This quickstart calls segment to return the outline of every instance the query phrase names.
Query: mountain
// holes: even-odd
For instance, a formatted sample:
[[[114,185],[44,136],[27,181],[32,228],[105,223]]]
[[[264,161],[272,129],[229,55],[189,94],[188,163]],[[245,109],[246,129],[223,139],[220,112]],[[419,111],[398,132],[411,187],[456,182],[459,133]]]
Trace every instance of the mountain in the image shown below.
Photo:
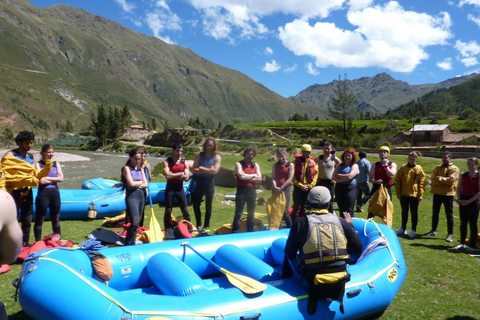
[[[54,131],[69,120],[77,131],[87,127],[90,122],[90,116],[99,104],[122,107],[128,105],[135,121],[150,123],[153,117],[162,126],[173,126],[183,124],[193,117],[217,125],[220,121],[224,124],[238,118],[246,122],[278,121],[285,120],[296,112],[313,115],[315,111],[311,107],[281,96],[241,73],[213,63],[182,47],[168,44],[156,38],[135,32],[115,22],[79,9],[63,5],[56,5],[45,8],[38,8],[24,0],[2,0],[0,7],[0,128],[10,127],[17,132],[19,128]]]
[[[403,104],[418,98],[431,91],[443,88],[449,88],[457,85],[477,75],[476,74],[460,77],[453,78],[436,84],[410,85],[403,81],[396,80],[386,73],[381,73],[373,77],[364,77],[353,80],[346,79],[347,83],[348,89],[352,91],[359,103],[358,108],[364,112],[377,113],[382,114]],[[335,80],[329,83],[321,85],[317,84],[310,86],[302,91],[291,99],[298,102],[311,104],[318,107],[323,110],[327,110],[330,99],[335,93],[338,82],[339,81]]]
[[[402,118],[408,118],[415,115],[424,117],[436,111],[437,115],[443,114],[445,116],[458,116],[478,120],[478,114],[480,114],[480,74],[457,85],[446,88],[441,88],[427,93],[415,101],[411,101],[396,108],[391,110],[390,115]],[[463,114],[466,109],[467,114]]]

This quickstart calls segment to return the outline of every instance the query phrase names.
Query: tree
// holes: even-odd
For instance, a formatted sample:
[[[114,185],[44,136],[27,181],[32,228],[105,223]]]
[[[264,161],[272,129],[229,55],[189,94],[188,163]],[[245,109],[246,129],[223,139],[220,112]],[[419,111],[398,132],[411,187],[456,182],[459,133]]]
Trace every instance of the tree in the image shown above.
[[[101,142],[102,146],[106,146],[106,143],[109,131],[108,119],[104,104],[100,104],[98,107],[97,114],[96,125],[94,133],[94,136],[98,138]]]
[[[122,122],[121,120],[122,133],[125,133],[128,129],[131,123],[132,116],[127,105],[124,105],[123,109],[122,110],[121,116]]]
[[[149,130],[155,130],[157,126],[157,123],[155,118],[152,118],[151,125],[151,129]]]
[[[110,107],[109,109],[108,120],[108,137],[113,140],[115,140],[122,135],[122,123],[121,125],[122,120],[120,116],[120,112],[118,108],[114,108]]]
[[[348,91],[347,81],[347,76],[345,73],[343,82],[340,77],[335,90],[335,94],[330,97],[331,101],[328,106],[328,111],[330,115],[335,119],[343,121],[343,138],[346,139],[346,134],[347,130],[346,123],[347,120],[351,120],[355,117],[356,113],[354,107],[359,103],[352,91]]]

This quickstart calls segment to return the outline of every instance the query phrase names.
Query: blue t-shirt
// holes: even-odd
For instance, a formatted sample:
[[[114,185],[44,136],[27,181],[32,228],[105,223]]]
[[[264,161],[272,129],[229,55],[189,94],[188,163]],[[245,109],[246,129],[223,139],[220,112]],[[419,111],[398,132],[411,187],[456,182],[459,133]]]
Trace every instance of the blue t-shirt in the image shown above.
[[[357,164],[359,169],[359,173],[357,176],[357,183],[364,183],[369,181],[369,173],[371,169],[371,163],[365,158],[363,158],[359,160],[358,159]]]

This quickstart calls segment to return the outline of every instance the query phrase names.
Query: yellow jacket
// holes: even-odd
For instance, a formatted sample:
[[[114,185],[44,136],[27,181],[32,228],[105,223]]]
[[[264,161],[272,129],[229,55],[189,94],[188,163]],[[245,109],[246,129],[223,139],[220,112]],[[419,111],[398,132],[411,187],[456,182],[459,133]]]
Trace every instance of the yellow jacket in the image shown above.
[[[390,227],[392,227],[393,215],[394,210],[392,201],[391,200],[386,187],[382,183],[378,190],[373,194],[369,200],[369,205],[368,212],[375,215],[382,217],[383,222]]]
[[[40,179],[48,175],[52,168],[53,164],[53,160],[46,160],[44,168],[40,170],[36,170],[33,166],[26,162],[11,155],[6,155],[1,159],[1,164],[5,181],[5,190],[10,193],[12,193],[14,189],[26,187],[28,188],[35,187],[38,185]]]
[[[397,172],[395,178],[395,188],[397,195],[408,197],[422,197],[425,191],[426,180],[426,176],[421,166],[420,165],[416,165],[412,167],[405,163]]]
[[[431,185],[432,183],[431,192],[432,194],[452,196],[456,196],[456,190],[460,173],[458,167],[452,164],[448,165],[449,166],[441,165],[437,166],[433,171],[431,177]]]

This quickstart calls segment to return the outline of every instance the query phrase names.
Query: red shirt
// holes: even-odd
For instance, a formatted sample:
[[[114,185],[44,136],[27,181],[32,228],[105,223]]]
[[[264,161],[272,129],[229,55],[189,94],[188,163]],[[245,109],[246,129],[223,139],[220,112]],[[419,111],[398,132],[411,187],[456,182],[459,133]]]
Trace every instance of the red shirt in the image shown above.
[[[257,172],[255,163],[253,161],[248,167],[243,160],[238,162],[241,164],[243,172],[246,174],[256,174]],[[237,182],[237,186],[248,187],[255,187],[256,183],[255,182],[242,180],[237,175],[236,178]]]

